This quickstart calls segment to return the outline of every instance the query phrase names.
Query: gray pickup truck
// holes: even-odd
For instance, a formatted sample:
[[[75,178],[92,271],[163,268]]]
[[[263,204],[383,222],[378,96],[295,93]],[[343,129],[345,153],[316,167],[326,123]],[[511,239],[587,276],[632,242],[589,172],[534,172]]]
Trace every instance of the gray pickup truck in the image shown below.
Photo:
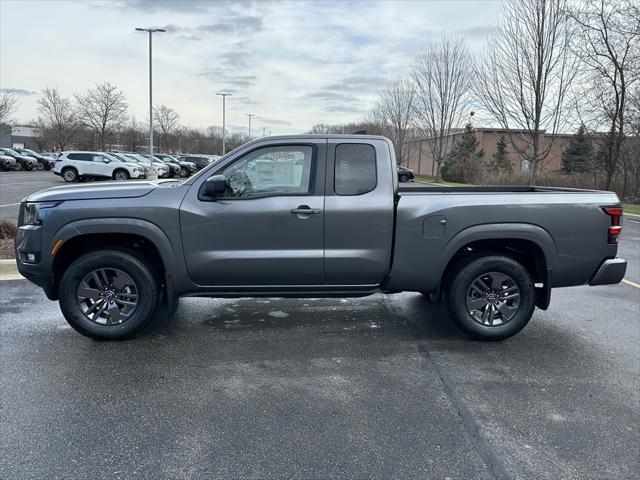
[[[552,287],[612,284],[622,281],[627,263],[616,257],[622,212],[617,196],[610,192],[538,187],[471,187],[465,188],[399,187],[392,144],[384,137],[357,135],[307,135],[264,138],[245,144],[185,181],[127,182],[55,187],[31,194],[22,202],[16,241],[16,255],[19,271],[58,303],[67,321],[80,333],[96,339],[120,339],[132,335],[148,323],[160,309],[173,315],[180,296],[241,297],[352,297],[406,291],[422,292],[434,301],[445,300],[455,324],[474,339],[497,340],[513,336],[527,324],[536,306],[547,309]]]

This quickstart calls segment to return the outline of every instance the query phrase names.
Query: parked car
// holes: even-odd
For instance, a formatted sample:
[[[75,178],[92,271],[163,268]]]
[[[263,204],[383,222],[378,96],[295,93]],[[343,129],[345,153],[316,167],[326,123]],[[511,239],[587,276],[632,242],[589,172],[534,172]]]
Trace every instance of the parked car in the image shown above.
[[[18,153],[16,150],[9,148],[0,148],[0,153],[10,156],[16,160],[15,170],[25,170],[30,171],[38,168],[38,161],[34,158],[29,156]]]
[[[175,312],[179,295],[238,297],[299,296],[349,297],[406,291],[427,293],[434,302],[443,298],[456,325],[473,338],[496,341],[514,335],[526,326],[536,307],[547,309],[552,287],[616,284],[622,280],[627,261],[616,257],[623,209],[615,192],[544,187],[399,187],[392,142],[384,137],[359,135],[313,135],[258,139],[245,144],[185,182],[155,182],[46,189],[29,195],[21,205],[16,240],[18,269],[23,276],[43,288],[49,299],[58,300],[64,317],[75,330],[94,339],[118,339],[129,337],[151,321],[159,304],[169,314]]]
[[[177,158],[167,154],[157,154],[155,155],[166,162],[170,162],[180,166],[180,171],[179,173],[180,177],[185,178],[198,171],[198,169],[195,163],[187,161],[179,161]]]
[[[47,157],[33,150],[25,148],[21,148],[19,149],[15,149],[18,153],[35,158],[38,162],[37,170],[50,170],[54,167],[55,160]]]
[[[159,157],[158,155],[154,154],[154,163],[159,162],[167,166],[169,170],[169,177],[172,178],[180,175],[180,166],[171,162],[168,162]],[[141,155],[149,161],[150,155],[146,154]]]
[[[198,170],[202,169],[213,163],[214,161],[213,159],[205,156],[197,155],[180,155],[177,160],[180,162],[189,162],[195,164]]]
[[[62,152],[59,158],[57,159],[53,169],[54,174],[60,176],[67,182],[74,182],[83,179],[111,179],[121,181],[131,178],[140,178],[144,177],[144,170],[137,164],[128,162],[124,162],[119,159],[104,152],[80,151],[70,151],[66,152]]]
[[[58,152],[41,152],[41,156],[42,155],[55,161],[58,158],[59,154]]]
[[[16,167],[17,163],[15,158],[11,156],[3,154],[0,154],[0,167],[3,171],[16,170]]]
[[[153,168],[158,178],[168,178],[170,174],[170,170],[168,166],[158,160],[153,160]],[[123,155],[130,160],[134,161],[141,165],[144,165],[148,172],[150,167],[150,161],[146,158],[140,154],[132,153],[123,153]]]
[[[397,167],[398,174],[398,178],[400,182],[407,182],[413,179],[414,179],[414,174],[413,170],[400,166]]]

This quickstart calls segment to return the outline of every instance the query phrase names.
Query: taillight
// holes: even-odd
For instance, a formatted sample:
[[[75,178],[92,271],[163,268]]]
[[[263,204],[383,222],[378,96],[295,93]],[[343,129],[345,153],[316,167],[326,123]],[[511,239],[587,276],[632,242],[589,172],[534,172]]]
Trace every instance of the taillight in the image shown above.
[[[611,217],[611,224],[608,229],[608,244],[617,244],[620,234],[621,234],[623,209],[620,207],[604,207],[603,209],[605,213]]]

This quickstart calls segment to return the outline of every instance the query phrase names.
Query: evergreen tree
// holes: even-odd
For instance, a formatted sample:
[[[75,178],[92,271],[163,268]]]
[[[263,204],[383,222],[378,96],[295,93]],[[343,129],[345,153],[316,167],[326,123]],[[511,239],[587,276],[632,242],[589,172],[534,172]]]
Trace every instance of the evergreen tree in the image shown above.
[[[562,157],[562,170],[566,173],[583,173],[589,171],[592,166],[592,162],[593,158],[591,142],[586,135],[586,129],[584,125],[580,125],[579,129],[571,139],[569,143],[563,152]]]
[[[512,164],[508,157],[507,145],[507,141],[504,135],[501,135],[498,140],[496,146],[497,146],[496,151],[488,165],[488,169],[490,173],[499,174],[503,173],[508,174],[512,173]]]
[[[459,140],[448,155],[445,163],[442,168],[441,172],[444,180],[465,183],[469,183],[475,176],[481,166],[480,162],[484,155],[483,149],[478,150],[479,145],[472,124],[468,123]]]

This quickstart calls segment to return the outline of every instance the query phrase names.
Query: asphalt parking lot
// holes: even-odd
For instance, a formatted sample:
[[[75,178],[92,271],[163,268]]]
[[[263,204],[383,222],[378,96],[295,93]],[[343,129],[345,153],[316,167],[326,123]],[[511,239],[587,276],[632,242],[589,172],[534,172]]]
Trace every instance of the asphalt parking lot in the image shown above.
[[[56,304],[47,300],[38,288],[25,281],[0,282],[0,479],[44,478],[439,478],[461,479],[512,478],[630,479],[640,477],[640,290],[630,283],[640,283],[640,221],[626,219],[619,255],[631,261],[626,284],[554,290],[550,310],[536,312],[529,326],[517,336],[500,344],[469,341],[451,325],[444,310],[414,293],[356,299],[182,299],[177,315],[170,320],[160,318],[143,334],[127,342],[99,343],[80,336],[66,324]],[[19,177],[6,191],[2,183],[2,205],[11,201]]]

